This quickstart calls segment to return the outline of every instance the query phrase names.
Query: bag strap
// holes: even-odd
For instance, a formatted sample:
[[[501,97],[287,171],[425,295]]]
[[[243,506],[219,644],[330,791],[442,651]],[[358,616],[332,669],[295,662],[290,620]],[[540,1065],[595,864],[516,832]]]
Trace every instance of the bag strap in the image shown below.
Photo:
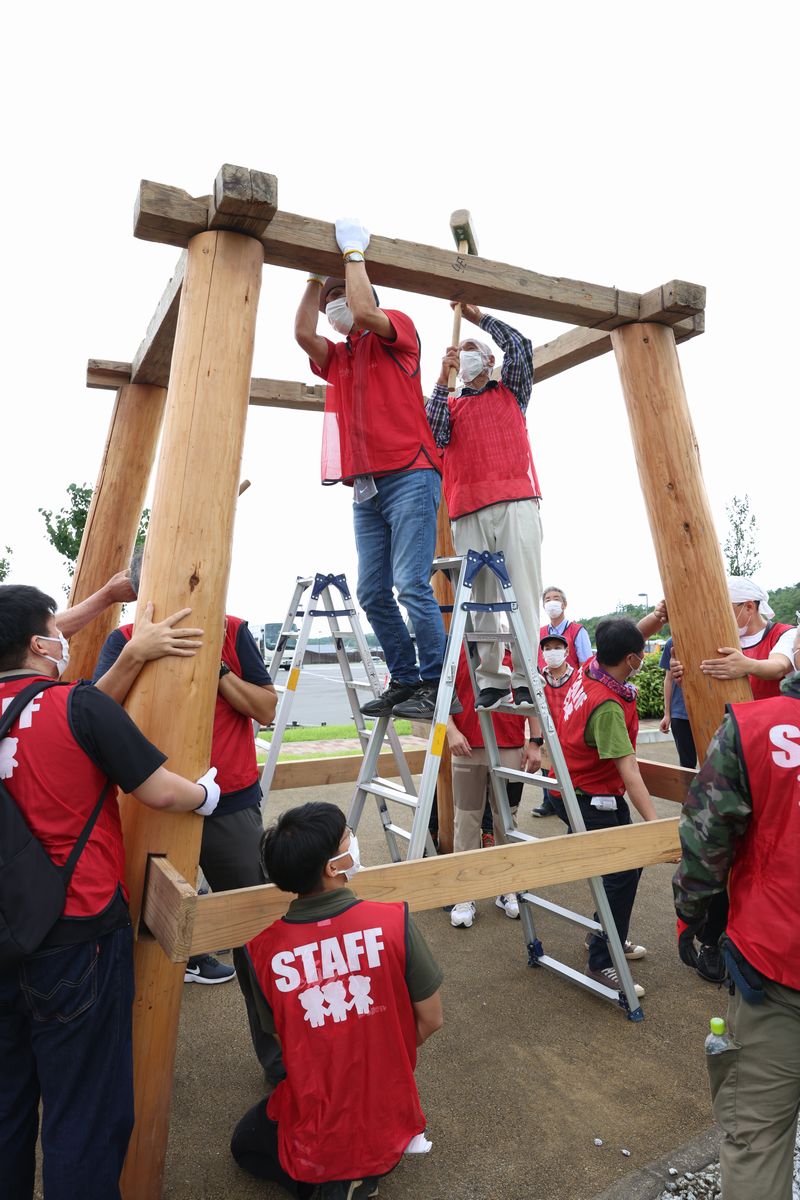
[[[0,719],[0,740],[4,739],[27,705],[34,697],[55,686],[69,686],[57,680],[36,680],[15,696]],[[103,788],[96,804],[81,832],[68,858],[61,868],[64,878],[64,886],[68,885],[78,860],[87,842],[102,808],[111,784],[109,780]],[[9,795],[6,789],[2,789]]]

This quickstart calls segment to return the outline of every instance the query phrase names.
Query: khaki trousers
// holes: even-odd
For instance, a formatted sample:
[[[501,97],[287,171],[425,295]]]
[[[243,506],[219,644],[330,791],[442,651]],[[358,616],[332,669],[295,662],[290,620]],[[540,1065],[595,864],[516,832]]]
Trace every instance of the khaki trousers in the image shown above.
[[[452,521],[452,533],[456,553],[463,556],[469,550],[497,552],[503,550],[506,565],[519,607],[519,612],[531,645],[532,667],[536,671],[540,625],[542,529],[538,502],[531,499],[491,505]],[[508,670],[502,666],[503,643],[479,644],[481,663],[476,672],[479,688],[507,688],[509,684]],[[502,600],[497,579],[487,568],[477,576],[473,590],[473,601],[480,603],[492,603]],[[476,632],[499,632],[499,614],[473,611],[472,616]],[[513,669],[510,683],[514,688],[526,685],[521,663],[515,661],[512,647]]]
[[[473,749],[470,756],[452,756],[452,776],[454,811],[454,851],[459,852],[481,848],[481,828],[489,777],[488,757],[485,749]],[[494,823],[494,835],[496,844],[507,844],[508,840],[504,832],[504,823],[497,809],[493,789],[489,787],[489,797]],[[499,748],[501,765],[520,770],[521,758],[521,748]]]
[[[746,1004],[737,991],[729,1001],[727,1023],[738,1047],[707,1059],[715,1119],[723,1132],[720,1154],[724,1200],[792,1200],[793,1157],[800,1107],[800,993],[767,980],[765,1001],[760,1005]]]

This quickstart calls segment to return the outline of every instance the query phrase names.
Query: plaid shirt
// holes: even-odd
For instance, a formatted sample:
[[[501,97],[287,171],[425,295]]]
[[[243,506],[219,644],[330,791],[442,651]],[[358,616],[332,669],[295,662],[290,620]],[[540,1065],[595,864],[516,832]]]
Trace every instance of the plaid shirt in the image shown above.
[[[488,334],[504,354],[501,376],[502,383],[514,394],[524,418],[531,395],[534,371],[532,343],[520,333],[496,318],[483,314],[478,326]],[[450,443],[451,427],[447,386],[436,383],[430,398],[426,402],[426,413],[437,447],[444,448]],[[493,380],[483,388],[475,389],[465,386],[460,390],[460,395],[475,395],[497,386]]]

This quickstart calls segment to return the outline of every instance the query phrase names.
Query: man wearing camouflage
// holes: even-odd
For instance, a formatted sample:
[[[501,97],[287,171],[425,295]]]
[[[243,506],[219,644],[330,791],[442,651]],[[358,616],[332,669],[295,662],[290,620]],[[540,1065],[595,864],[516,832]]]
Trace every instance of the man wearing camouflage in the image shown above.
[[[791,1200],[794,1147],[800,1107],[800,820],[800,669],[783,681],[780,697],[730,706],[713,739],[705,762],[690,789],[680,822],[682,859],[673,881],[681,958],[688,963],[694,951],[693,937],[708,938],[704,925],[712,898],[729,889],[731,914],[721,944],[732,985],[727,1017],[734,1047],[707,1059],[715,1118],[723,1133],[720,1155],[724,1200]],[[800,631],[793,646],[794,668],[800,668]]]

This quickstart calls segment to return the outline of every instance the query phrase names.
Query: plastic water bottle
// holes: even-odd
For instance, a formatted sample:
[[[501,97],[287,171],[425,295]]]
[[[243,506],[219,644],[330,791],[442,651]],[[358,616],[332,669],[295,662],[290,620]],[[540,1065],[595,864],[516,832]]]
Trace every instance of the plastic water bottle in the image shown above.
[[[734,1048],[734,1041],[732,1037],[727,1031],[726,1022],[722,1017],[712,1017],[710,1021],[710,1031],[705,1040],[705,1055],[717,1055]]]

